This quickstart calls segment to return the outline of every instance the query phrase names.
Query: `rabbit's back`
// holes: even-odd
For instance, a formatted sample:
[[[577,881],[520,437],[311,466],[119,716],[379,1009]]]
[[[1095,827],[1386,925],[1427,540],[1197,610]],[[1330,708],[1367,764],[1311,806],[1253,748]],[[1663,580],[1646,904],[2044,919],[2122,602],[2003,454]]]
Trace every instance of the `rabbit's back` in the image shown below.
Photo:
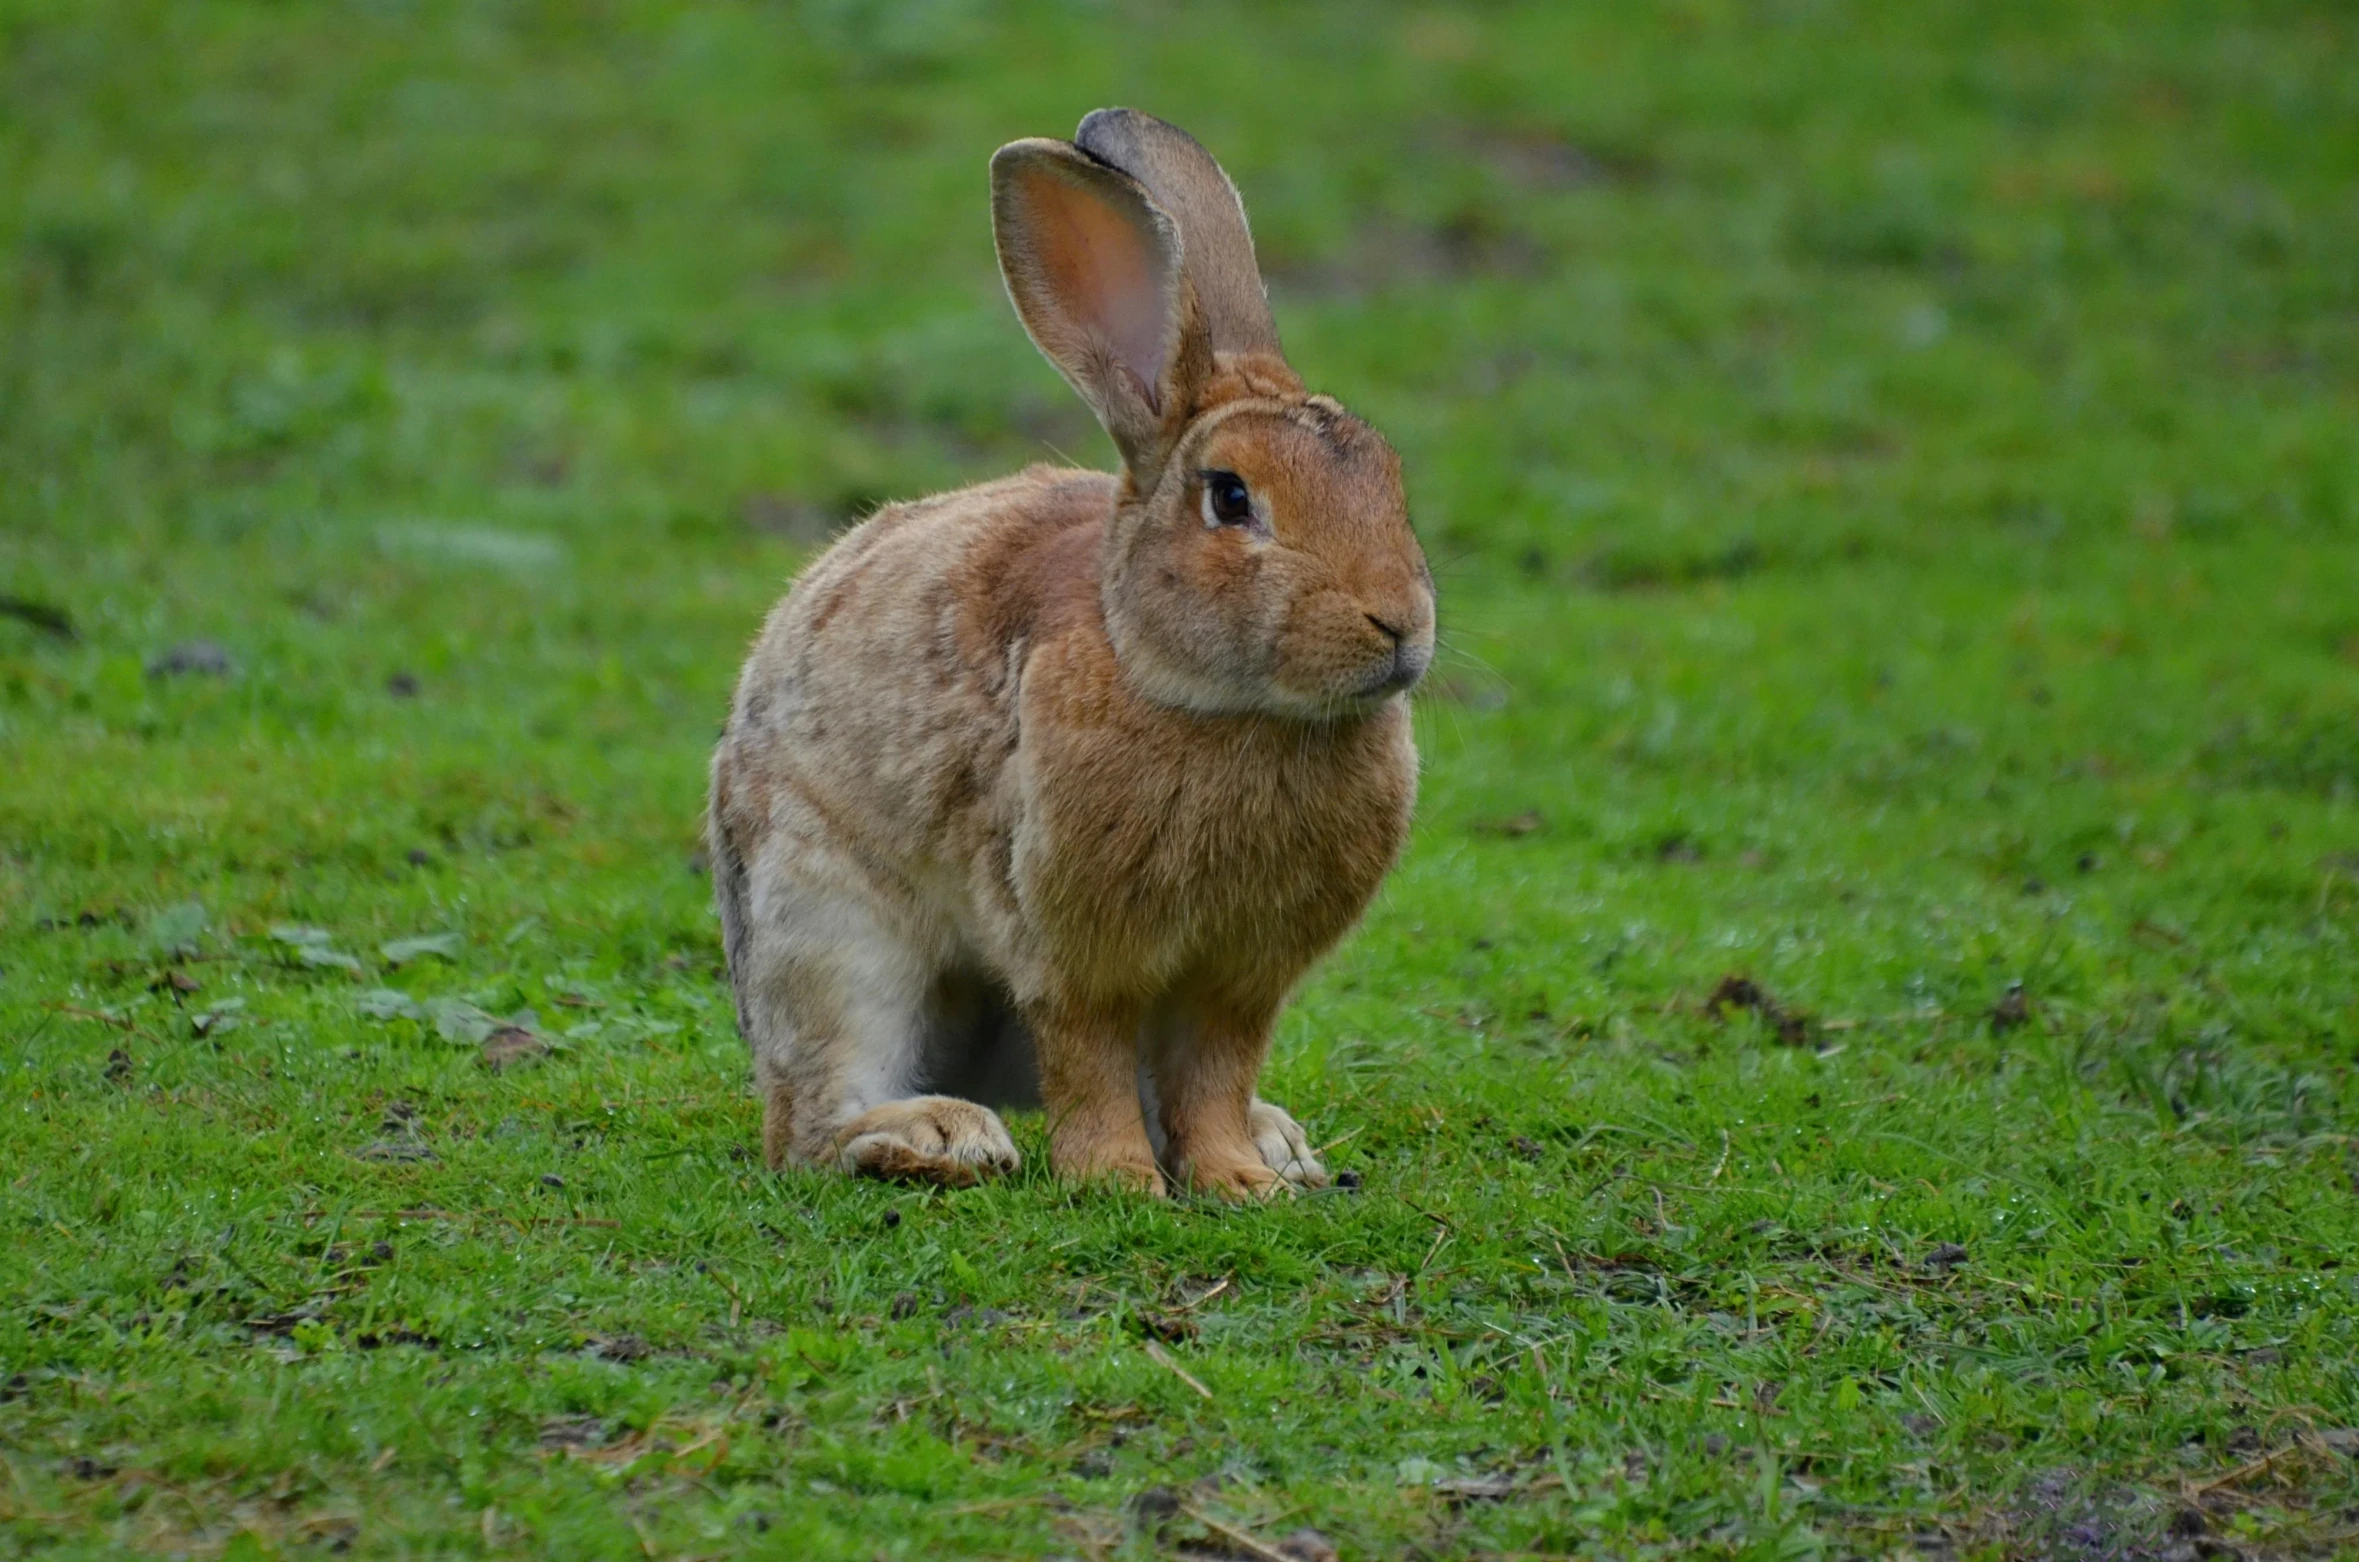
[[[881,890],[898,890],[908,917],[966,922],[977,915],[972,867],[1007,830],[1015,803],[1009,771],[1017,740],[1016,690],[1025,648],[1096,611],[1097,543],[1115,491],[1106,474],[1036,467],[1007,479],[883,509],[851,531],[807,569],[772,613],[746,662],[714,765],[715,844],[752,858],[773,845],[820,848]]]

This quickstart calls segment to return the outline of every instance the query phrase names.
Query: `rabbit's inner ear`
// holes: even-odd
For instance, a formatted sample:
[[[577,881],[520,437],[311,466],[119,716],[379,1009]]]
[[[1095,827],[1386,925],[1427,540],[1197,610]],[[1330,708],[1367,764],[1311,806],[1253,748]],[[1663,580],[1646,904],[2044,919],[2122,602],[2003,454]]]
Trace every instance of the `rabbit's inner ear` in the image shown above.
[[[1063,143],[1031,140],[1005,146],[993,160],[994,224],[1002,269],[1012,301],[1035,343],[1093,407],[1143,487],[1151,484],[1174,417],[1186,399],[1180,371],[1187,301],[1177,229],[1134,180]]]
[[[1169,288],[1149,239],[1120,214],[1088,193],[1044,180],[1032,206],[1042,241],[1037,252],[1047,286],[1059,307],[1110,352],[1115,366],[1127,374],[1134,389],[1159,410],[1156,386],[1170,332]]]

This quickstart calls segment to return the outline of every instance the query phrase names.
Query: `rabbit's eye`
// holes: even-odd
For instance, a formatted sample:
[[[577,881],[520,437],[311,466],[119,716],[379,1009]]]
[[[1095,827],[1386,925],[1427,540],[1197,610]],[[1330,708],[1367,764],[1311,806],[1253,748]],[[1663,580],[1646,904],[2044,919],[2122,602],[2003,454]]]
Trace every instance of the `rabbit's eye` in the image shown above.
[[[1215,470],[1203,473],[1204,510],[1207,523],[1211,525],[1253,525],[1256,519],[1249,490],[1245,482],[1233,472]]]

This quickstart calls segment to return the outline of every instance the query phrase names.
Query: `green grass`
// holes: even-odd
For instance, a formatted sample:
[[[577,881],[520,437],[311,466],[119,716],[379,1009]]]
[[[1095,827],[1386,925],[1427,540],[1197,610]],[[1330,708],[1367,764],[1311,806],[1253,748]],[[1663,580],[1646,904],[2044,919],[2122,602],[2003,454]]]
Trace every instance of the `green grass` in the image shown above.
[[[1349,1555],[2326,1556],[2359,1542],[2359,964],[2359,24],[2335,5],[1368,6],[139,4],[0,0],[0,594],[63,609],[78,638],[0,621],[0,1555],[1146,1556],[1317,1527]],[[697,846],[704,762],[743,646],[815,535],[866,503],[1108,446],[1024,340],[995,281],[983,194],[991,148],[1132,102],[1196,129],[1244,186],[1297,362],[1394,437],[1443,586],[1445,673],[1419,711],[1428,774],[1415,841],[1364,927],[1289,1011],[1269,1083],[1362,1188],[1249,1210],[1073,1193],[1048,1178],[1037,1119],[1014,1181],[950,1196],[763,1171]],[[493,1073],[470,1011],[530,1018],[554,1052]],[[203,637],[235,672],[149,678],[149,658]],[[1741,972],[1802,1023],[1706,1007]],[[389,968],[384,942],[440,932],[451,952]]]

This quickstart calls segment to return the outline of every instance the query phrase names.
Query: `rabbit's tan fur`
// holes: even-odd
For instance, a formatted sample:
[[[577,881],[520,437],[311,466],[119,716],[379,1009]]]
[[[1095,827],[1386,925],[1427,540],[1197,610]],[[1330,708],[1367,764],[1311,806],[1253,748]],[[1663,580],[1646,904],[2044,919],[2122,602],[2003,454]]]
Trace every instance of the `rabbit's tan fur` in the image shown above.
[[[1253,1095],[1274,1020],[1293,984],[1357,919],[1396,856],[1408,826],[1417,769],[1404,693],[1431,658],[1434,598],[1389,446],[1331,400],[1309,396],[1277,351],[1236,195],[1207,153],[1169,125],[1126,111],[1101,111],[1068,142],[1015,142],[993,159],[995,226],[1011,295],[1036,341],[1100,413],[1125,457],[1121,476],[1049,467],[876,513],[814,562],[771,616],[746,664],[712,772],[711,857],[741,1027],[753,1052],[769,1159],[963,1184],[1018,1161],[1002,1122],[969,1095],[1047,1105],[1054,1169],[1162,1191],[1165,1166],[1196,1187],[1237,1196],[1326,1180],[1294,1120]],[[1208,484],[1237,473],[1253,498],[1250,524],[1216,523]]]

